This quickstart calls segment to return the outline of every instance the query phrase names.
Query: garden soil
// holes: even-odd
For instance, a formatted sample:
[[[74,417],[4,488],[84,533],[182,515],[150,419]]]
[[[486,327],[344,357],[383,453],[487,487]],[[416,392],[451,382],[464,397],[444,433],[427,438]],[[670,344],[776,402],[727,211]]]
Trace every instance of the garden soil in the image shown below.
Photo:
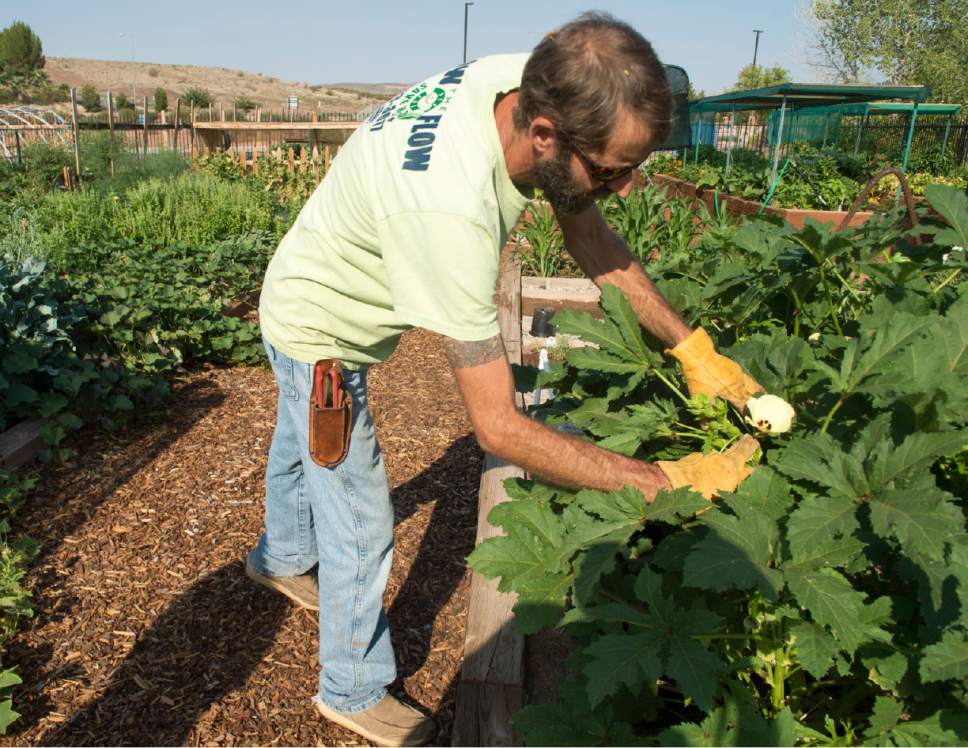
[[[246,579],[242,559],[262,532],[264,467],[274,424],[276,391],[270,370],[257,368],[206,368],[177,381],[163,411],[145,414],[120,432],[86,431],[71,444],[78,452],[66,465],[41,468],[38,489],[16,522],[41,548],[26,581],[35,598],[36,613],[11,643],[5,665],[15,665],[25,684],[16,691],[15,706],[22,714],[0,745],[365,745],[356,735],[321,719],[310,704],[318,679],[316,616]],[[436,744],[449,745],[463,647],[470,574],[464,560],[474,544],[482,456],[437,337],[416,329],[405,335],[394,357],[370,371],[370,398],[394,498],[396,547],[386,602],[400,674],[393,690],[404,691],[436,717],[442,729]]]

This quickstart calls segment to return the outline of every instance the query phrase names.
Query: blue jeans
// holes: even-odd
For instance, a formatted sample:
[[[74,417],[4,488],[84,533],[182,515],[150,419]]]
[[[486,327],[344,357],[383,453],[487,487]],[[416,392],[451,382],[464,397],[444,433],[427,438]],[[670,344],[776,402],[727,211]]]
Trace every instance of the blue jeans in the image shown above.
[[[269,576],[289,576],[305,574],[318,564],[320,660],[321,669],[318,699],[335,711],[352,712],[367,710],[385,697],[387,685],[396,678],[395,660],[382,598],[391,567],[393,543],[393,514],[386,472],[367,404],[366,371],[345,371],[345,383],[353,401],[353,424],[349,453],[342,463],[331,470],[314,464],[308,453],[309,399],[313,365],[293,360],[264,340],[279,390],[276,425],[266,470],[265,531],[248,558],[256,571]]]

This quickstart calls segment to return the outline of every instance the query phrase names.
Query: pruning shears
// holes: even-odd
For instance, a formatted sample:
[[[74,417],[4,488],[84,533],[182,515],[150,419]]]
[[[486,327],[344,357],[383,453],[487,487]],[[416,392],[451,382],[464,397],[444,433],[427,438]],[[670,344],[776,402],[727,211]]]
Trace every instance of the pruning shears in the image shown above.
[[[315,396],[317,407],[330,408],[341,408],[344,400],[344,392],[342,374],[335,367],[324,372],[323,367],[317,365],[315,369],[314,384]]]

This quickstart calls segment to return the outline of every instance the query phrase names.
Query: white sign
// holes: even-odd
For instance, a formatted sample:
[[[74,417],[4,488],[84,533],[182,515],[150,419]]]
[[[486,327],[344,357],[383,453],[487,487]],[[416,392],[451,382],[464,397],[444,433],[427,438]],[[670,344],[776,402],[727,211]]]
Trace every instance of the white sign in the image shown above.
[[[298,96],[290,95],[288,98],[288,109],[298,109]]]

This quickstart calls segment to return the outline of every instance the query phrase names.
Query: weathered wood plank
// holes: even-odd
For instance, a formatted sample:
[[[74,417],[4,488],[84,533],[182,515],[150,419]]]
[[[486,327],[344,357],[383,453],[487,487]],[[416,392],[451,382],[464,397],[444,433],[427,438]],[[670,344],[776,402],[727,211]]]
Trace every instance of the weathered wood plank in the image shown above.
[[[20,423],[0,435],[0,468],[7,467],[16,467],[30,461],[40,453],[45,446],[40,431],[52,423],[47,419],[35,419]]]
[[[519,735],[511,728],[510,721],[511,717],[524,706],[523,688],[465,681],[458,686],[456,711],[451,746],[521,746],[522,741]]]
[[[523,706],[524,655],[524,638],[514,631],[512,608],[516,598],[512,595],[498,592],[496,583],[475,574],[471,584],[464,655],[451,745],[504,746],[521,745],[520,738],[511,731],[510,716]],[[503,254],[497,294],[499,325],[509,361],[516,364],[521,362],[521,287],[520,264],[510,251]],[[500,534],[500,529],[489,524],[486,518],[494,506],[509,499],[503,488],[504,479],[524,476],[524,471],[489,454],[485,458],[480,485],[477,542]],[[518,407],[523,407],[523,399],[516,395]]]

